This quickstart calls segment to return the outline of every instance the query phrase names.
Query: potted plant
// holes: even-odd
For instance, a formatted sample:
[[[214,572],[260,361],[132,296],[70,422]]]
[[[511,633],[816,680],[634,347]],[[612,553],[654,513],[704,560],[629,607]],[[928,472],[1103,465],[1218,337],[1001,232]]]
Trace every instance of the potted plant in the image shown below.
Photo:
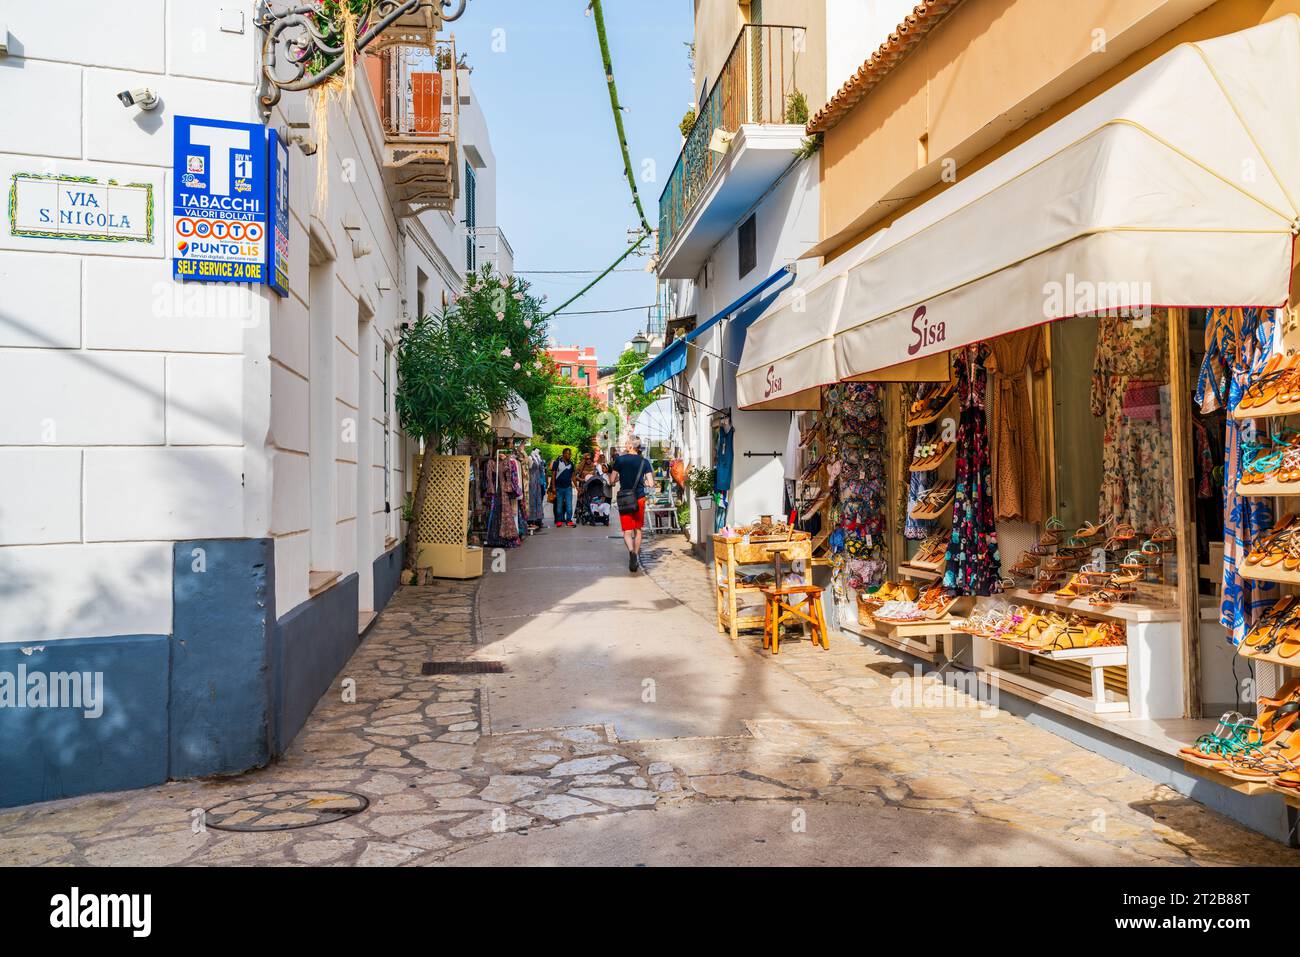
[[[694,467],[689,472],[688,480],[689,486],[697,501],[698,506],[704,508],[712,507],[712,497],[715,489],[716,475],[716,468]]]
[[[403,329],[397,352],[398,382],[395,403],[403,431],[424,443],[420,471],[408,513],[411,519],[424,513],[434,456],[453,452],[461,445],[479,446],[491,442],[491,414],[506,409],[514,393],[527,402],[535,402],[547,385],[537,373],[543,365],[547,326],[539,300],[528,292],[528,283],[513,277],[502,277],[486,265],[478,274],[468,274],[466,285],[448,309],[416,318]],[[407,520],[406,565],[414,569],[418,553],[417,522]]]

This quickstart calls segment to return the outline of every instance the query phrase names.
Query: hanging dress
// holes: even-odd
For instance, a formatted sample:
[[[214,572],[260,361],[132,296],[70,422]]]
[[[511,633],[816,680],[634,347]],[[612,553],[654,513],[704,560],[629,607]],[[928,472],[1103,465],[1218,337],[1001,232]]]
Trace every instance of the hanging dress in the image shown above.
[[[1167,393],[1169,348],[1167,310],[1157,309],[1148,317],[1107,316],[1100,319],[1092,382],[1091,411],[1103,419],[1102,478],[1098,506],[1099,521],[1131,524],[1141,533],[1149,534],[1157,526],[1174,524],[1172,431],[1161,391]]]
[[[989,378],[988,412],[992,471],[994,479],[994,512],[996,520],[1010,520],[1037,523],[1043,520],[1043,491],[1036,435],[1030,402],[1028,373],[1042,374],[1047,366],[1043,326],[1039,326],[995,338],[988,343],[990,351],[985,363]]]
[[[546,500],[547,476],[544,462],[539,455],[529,459],[529,477],[528,520],[531,524],[540,525],[544,522],[544,505]]]
[[[1274,517],[1270,498],[1239,496],[1235,490],[1242,475],[1244,424],[1231,417],[1248,385],[1260,373],[1272,352],[1276,328],[1273,309],[1219,308],[1208,309],[1206,332],[1206,350],[1194,397],[1203,414],[1222,407],[1227,411],[1226,422],[1223,479],[1224,513],[1224,553],[1223,586],[1220,619],[1233,645],[1239,644],[1258,616],[1278,595],[1278,587],[1273,583],[1243,579],[1238,571],[1255,537],[1272,526]]]
[[[987,596],[1001,591],[999,555],[994,515],[992,476],[985,410],[987,375],[984,364],[989,349],[983,343],[959,349],[954,362],[960,418],[956,440],[956,487],[952,518],[953,522],[943,583],[953,594]]]

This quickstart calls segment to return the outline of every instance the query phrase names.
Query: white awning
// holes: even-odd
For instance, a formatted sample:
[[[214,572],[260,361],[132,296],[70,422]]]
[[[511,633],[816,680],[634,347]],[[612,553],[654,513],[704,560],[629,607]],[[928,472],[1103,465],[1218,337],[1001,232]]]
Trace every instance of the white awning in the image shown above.
[[[837,381],[833,344],[833,335],[846,288],[845,263],[861,261],[878,242],[877,233],[840,261],[839,268],[825,268],[783,290],[764,314],[749,325],[737,377],[737,404],[744,409],[802,410],[820,408],[820,386]]]
[[[506,409],[494,413],[492,417],[492,428],[497,435],[504,438],[532,438],[533,432],[530,410],[526,402],[516,393],[512,392],[510,403]]]
[[[958,182],[821,270],[810,284],[820,287],[844,277],[844,296],[834,323],[834,378],[847,379],[1054,319],[1138,306],[1279,306],[1287,300],[1300,187],[1300,17],[1289,15],[1239,33],[1177,47],[1008,153]],[[789,394],[785,369],[798,354],[772,346],[781,340],[793,345],[816,337],[824,318],[782,316],[779,309],[754,324],[740,370],[778,377]],[[763,402],[762,388],[740,394],[741,406]],[[812,380],[793,375],[800,390]]]

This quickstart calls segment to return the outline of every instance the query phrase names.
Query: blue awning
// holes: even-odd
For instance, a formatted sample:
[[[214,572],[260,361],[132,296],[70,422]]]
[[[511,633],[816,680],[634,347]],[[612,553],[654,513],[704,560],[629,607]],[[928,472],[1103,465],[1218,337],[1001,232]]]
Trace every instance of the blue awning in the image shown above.
[[[687,358],[686,342],[684,338],[676,338],[640,370],[644,383],[644,391],[648,393],[661,386],[667,381],[685,370]]]
[[[767,278],[690,332],[683,338],[676,339],[639,370],[644,380],[644,391],[649,393],[685,370],[687,361],[687,343],[699,336],[720,321],[733,314],[770,287],[785,278],[793,276],[793,267],[786,266]],[[754,316],[748,316],[751,321]]]

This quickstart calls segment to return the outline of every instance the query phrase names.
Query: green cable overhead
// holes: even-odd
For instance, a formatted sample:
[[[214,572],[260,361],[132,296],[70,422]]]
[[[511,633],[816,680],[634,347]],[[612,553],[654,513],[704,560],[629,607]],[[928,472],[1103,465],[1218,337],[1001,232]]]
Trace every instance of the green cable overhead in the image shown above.
[[[544,318],[549,319],[571,304],[593,287],[603,278],[611,272],[649,237],[649,233],[643,232],[637,240],[633,243],[612,263],[589,283],[558,307],[546,314]]]
[[[630,159],[613,70],[601,4],[600,0],[591,0],[591,8],[593,12],[608,88],[611,106],[618,135],[627,180],[640,220],[643,231],[647,234],[652,232],[642,205]]]

